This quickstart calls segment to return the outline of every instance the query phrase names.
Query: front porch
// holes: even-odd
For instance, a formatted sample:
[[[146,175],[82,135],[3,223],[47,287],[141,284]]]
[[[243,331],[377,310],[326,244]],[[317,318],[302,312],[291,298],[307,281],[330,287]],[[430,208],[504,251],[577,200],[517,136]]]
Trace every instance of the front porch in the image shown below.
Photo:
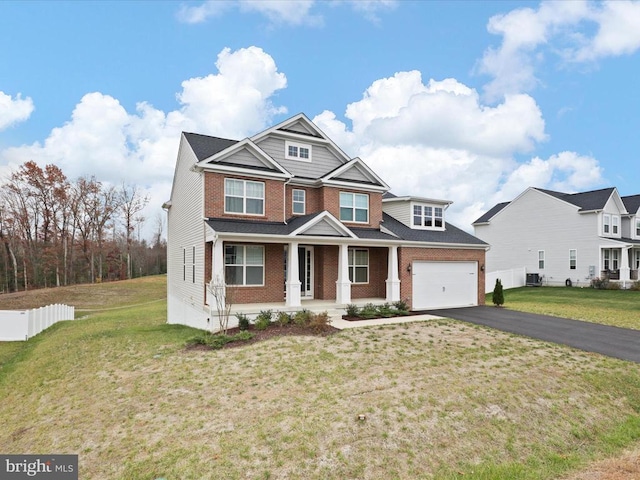
[[[640,266],[640,247],[636,245],[626,245],[625,247],[617,248],[601,248],[601,255],[602,269],[600,272],[600,278],[616,282],[622,284],[623,288],[627,288],[627,283],[638,281]]]

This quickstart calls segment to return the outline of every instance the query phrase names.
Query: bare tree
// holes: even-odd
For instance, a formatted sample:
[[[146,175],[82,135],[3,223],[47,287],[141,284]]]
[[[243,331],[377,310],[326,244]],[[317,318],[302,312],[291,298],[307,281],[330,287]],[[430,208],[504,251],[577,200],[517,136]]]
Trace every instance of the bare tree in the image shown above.
[[[119,192],[119,200],[118,204],[122,216],[122,220],[125,227],[126,243],[127,271],[127,278],[132,278],[131,246],[134,238],[133,235],[137,226],[143,223],[145,219],[140,213],[147,205],[149,201],[148,195],[144,195],[136,185],[127,185],[123,183]]]

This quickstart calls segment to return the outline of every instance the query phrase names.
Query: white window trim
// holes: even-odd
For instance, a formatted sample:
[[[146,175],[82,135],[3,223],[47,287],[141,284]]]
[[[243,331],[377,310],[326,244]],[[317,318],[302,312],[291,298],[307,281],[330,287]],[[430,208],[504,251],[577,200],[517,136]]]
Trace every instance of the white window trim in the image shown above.
[[[306,144],[302,143],[285,140],[285,159],[307,162],[312,162],[312,147],[310,144]],[[300,149],[302,148],[307,149],[309,154],[307,158],[300,157]],[[295,156],[289,154],[289,147],[297,147],[297,153]]]
[[[444,213],[445,211],[444,206],[440,205],[430,204],[415,203],[411,203],[410,211],[411,217],[411,224],[412,228],[416,229],[429,230],[441,231],[445,230],[446,222],[445,224]],[[431,217],[433,225],[429,226],[424,225],[425,213],[425,207],[432,207],[432,213]],[[414,207],[421,207],[421,224],[416,226],[415,221]],[[436,220],[435,210],[437,208],[441,209],[442,213],[441,217],[439,217],[442,223],[442,226],[435,226]]]
[[[352,284],[362,285],[369,284],[370,278],[370,253],[369,249],[365,248],[360,248],[352,247],[348,249],[348,264],[348,268],[350,280]],[[367,265],[366,263],[367,278],[365,282],[356,282],[356,267],[366,267],[363,265],[355,265],[355,252],[362,251],[367,252]],[[354,264],[351,263],[352,253],[353,251],[353,256]],[[353,280],[350,279],[353,278]]]
[[[292,214],[295,215],[305,215],[306,213],[306,190],[302,189],[293,189],[292,192]],[[303,200],[301,201],[296,201],[295,198],[295,192],[302,192],[303,196]],[[302,206],[302,212],[296,212],[294,207],[296,203],[300,204],[301,202]]]
[[[234,287],[265,287],[265,249],[264,245],[253,245],[237,244],[231,243],[229,244],[225,244],[224,247],[240,247],[244,250],[243,257],[243,264],[226,264],[226,258],[224,259],[225,277],[225,285],[226,283],[226,266],[242,266],[243,270],[243,284],[226,284]],[[256,246],[261,248],[262,252],[262,280],[260,284],[246,284],[246,270],[247,266],[246,259],[246,246]],[[257,265],[251,264],[250,266],[259,266]],[[223,254],[226,257],[225,253],[223,248]]]
[[[611,215],[609,214],[603,214],[603,230],[602,230],[604,234],[610,234],[611,230]]]
[[[544,270],[545,266],[545,251],[543,250],[539,250],[538,253],[538,269],[540,270]]]
[[[370,216],[370,199],[368,194],[341,191],[338,198],[339,210],[339,220],[342,222],[361,224],[369,224]],[[366,221],[360,221],[356,220],[356,208],[355,201],[356,195],[366,196],[367,201],[367,205],[366,209],[367,217]],[[342,207],[341,200],[342,194],[347,194],[353,196],[353,207]],[[341,212],[342,208],[351,208],[353,215],[352,214],[353,220],[346,220],[341,217]]]
[[[569,269],[572,270],[576,270],[577,268],[577,249],[570,249],[569,252]],[[571,264],[571,263],[573,259],[574,263],[573,268]],[[572,251],[573,253],[573,258],[572,255]]]
[[[619,227],[620,221],[620,217],[616,215],[612,215],[611,218],[611,231],[612,235],[619,235],[620,231],[620,225]]]
[[[639,216],[635,216],[637,217],[634,217],[634,226],[635,238],[640,238],[640,218]]]
[[[254,181],[234,178],[224,178],[224,213],[232,215],[244,215],[257,217],[265,215],[266,205],[266,187],[265,182]],[[243,182],[244,186],[242,191],[244,192],[242,197],[232,196],[232,198],[243,198],[243,212],[227,211],[227,204],[226,200],[227,196],[227,180]],[[247,183],[262,184],[263,188],[263,197],[248,197],[246,194],[246,187]],[[262,200],[262,213],[248,213],[246,207],[247,199],[258,199]]]

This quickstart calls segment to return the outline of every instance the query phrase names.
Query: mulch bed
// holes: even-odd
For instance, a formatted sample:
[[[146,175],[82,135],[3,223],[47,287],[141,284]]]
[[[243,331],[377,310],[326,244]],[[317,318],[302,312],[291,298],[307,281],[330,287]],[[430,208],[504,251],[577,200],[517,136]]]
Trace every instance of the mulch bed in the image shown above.
[[[296,325],[295,324],[281,325],[274,323],[264,330],[258,330],[252,323],[247,330],[254,335],[252,339],[232,342],[225,344],[221,349],[227,349],[240,347],[257,343],[274,337],[291,336],[314,336],[325,337],[341,331],[334,327],[327,325],[320,329]],[[212,350],[208,345],[194,345],[186,348],[189,350]],[[227,335],[231,336],[240,332],[239,327],[228,329]]]

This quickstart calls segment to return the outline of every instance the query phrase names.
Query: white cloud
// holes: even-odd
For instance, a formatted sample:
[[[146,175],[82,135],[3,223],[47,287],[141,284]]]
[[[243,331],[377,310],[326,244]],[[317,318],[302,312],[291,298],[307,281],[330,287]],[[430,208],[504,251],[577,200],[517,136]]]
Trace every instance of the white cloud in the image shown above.
[[[502,42],[498,48],[489,47],[476,67],[478,73],[490,75],[493,79],[483,88],[488,101],[498,101],[505,94],[526,92],[535,88],[539,82],[535,71],[543,66],[548,68],[549,56],[566,63],[591,62],[607,57],[635,53],[640,47],[640,2],[619,0],[595,4],[582,1],[553,1],[541,3],[538,9],[522,8],[491,17],[487,26],[488,32],[502,37]]]
[[[33,111],[34,107],[32,99],[28,97],[23,99],[19,92],[14,98],[0,90],[0,131],[1,131],[17,123],[22,122],[28,119]]]
[[[274,60],[260,48],[251,47],[233,52],[226,48],[219,54],[216,64],[219,73],[187,80],[182,83],[182,91],[176,96],[181,108],[166,113],[145,102],[137,103],[135,112],[127,112],[117,99],[99,92],[87,93],[75,107],[68,122],[54,129],[44,141],[10,148],[0,151],[0,164],[15,168],[26,161],[34,159],[40,166],[52,163],[58,165],[69,178],[74,179],[86,175],[95,175],[97,179],[115,185],[125,182],[153,192],[153,199],[144,215],[152,219],[168,196],[173,174],[181,130],[232,138],[243,138],[272,125],[274,115],[285,113],[285,108],[274,106],[270,99],[276,91],[286,87],[286,77],[278,71]],[[158,192],[163,192],[166,198],[156,198]]]
[[[250,0],[230,1],[208,0],[197,6],[182,6],[177,15],[178,19],[185,23],[202,23],[211,18],[220,16],[234,8],[238,8],[241,13],[258,13],[267,18],[271,24],[276,25],[284,24],[294,26],[320,26],[323,22],[322,16],[312,14],[311,10],[315,2],[311,0],[300,0],[296,1],[284,0]]]
[[[381,21],[379,15],[380,12],[393,10],[397,7],[398,3],[396,0],[352,0],[350,3],[354,11],[362,14],[364,18],[377,25]]]
[[[595,159],[564,151],[545,160],[536,157],[523,164],[515,160],[520,153],[530,151],[546,139],[544,119],[536,102],[528,95],[507,95],[500,104],[493,106],[483,104],[475,90],[453,79],[423,81],[419,72],[398,72],[392,77],[376,80],[364,93],[362,99],[347,106],[345,115],[351,122],[351,130],[331,112],[325,111],[313,119],[319,127],[353,156],[359,156],[391,186],[393,192],[400,195],[413,195],[454,201],[448,212],[448,218],[462,228],[470,229],[471,222],[497,202],[511,199],[529,186],[537,186],[567,191],[587,189],[602,182],[602,171]]]

